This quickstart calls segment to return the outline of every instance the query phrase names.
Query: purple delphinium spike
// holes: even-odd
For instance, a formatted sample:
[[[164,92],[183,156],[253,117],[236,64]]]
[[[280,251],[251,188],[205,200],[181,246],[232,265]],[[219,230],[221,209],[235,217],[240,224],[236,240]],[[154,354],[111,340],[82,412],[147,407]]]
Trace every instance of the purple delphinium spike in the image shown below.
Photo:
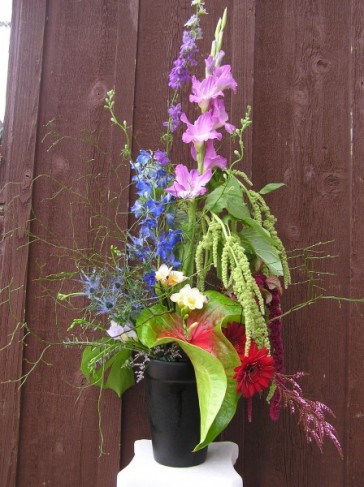
[[[163,123],[164,126],[169,127],[169,128],[172,133],[176,131],[181,122],[180,119],[181,113],[182,115],[181,103],[176,103],[178,104],[173,104],[169,107],[168,112],[169,116],[170,116],[169,120]]]
[[[154,158],[159,164],[163,166],[167,165],[170,161],[166,153],[166,152],[158,150],[154,152]]]
[[[176,197],[186,199],[192,199],[200,195],[205,194],[207,190],[204,186],[208,183],[212,176],[211,170],[206,171],[202,176],[196,169],[189,171],[187,167],[181,164],[177,165],[175,170],[176,176],[176,180],[172,186],[165,190]]]

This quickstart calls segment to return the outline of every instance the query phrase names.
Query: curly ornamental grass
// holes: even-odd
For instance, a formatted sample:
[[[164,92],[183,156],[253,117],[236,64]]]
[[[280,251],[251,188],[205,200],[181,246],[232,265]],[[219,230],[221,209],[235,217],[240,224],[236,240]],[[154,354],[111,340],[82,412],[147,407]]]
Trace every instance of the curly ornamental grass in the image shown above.
[[[284,376],[281,297],[283,289],[280,279],[288,286],[291,280],[286,252],[275,228],[275,219],[262,196],[282,186],[278,184],[268,185],[259,192],[252,189],[252,183],[244,172],[236,167],[244,158],[243,134],[251,124],[249,108],[237,127],[230,123],[224,100],[227,91],[236,92],[237,86],[230,65],[223,65],[222,41],[227,19],[226,9],[217,25],[210,53],[205,60],[203,79],[191,74],[190,69],[196,66],[197,41],[202,38],[201,19],[206,12],[203,0],[193,0],[195,12],[185,25],[182,45],[169,77],[169,86],[172,90],[163,140],[164,150],[142,150],[130,164],[137,197],[130,209],[136,222],[119,247],[113,246],[107,263],[92,270],[81,269],[82,294],[89,300],[84,316],[75,320],[71,326],[81,325],[85,331],[98,332],[97,339],[86,343],[80,368],[89,382],[103,388],[111,388],[120,395],[134,384],[135,378],[139,381],[150,358],[170,361],[192,359],[197,381],[201,418],[201,437],[197,450],[209,444],[231,421],[241,396],[248,401],[248,418],[252,420],[252,396],[265,397],[269,404],[269,416],[276,421],[282,408],[297,413],[309,441],[315,440],[321,449],[325,436],[329,437],[342,453],[334,428],[325,420],[325,413],[332,412],[321,403],[305,400],[296,381],[302,375]],[[175,135],[190,147],[190,161],[171,161],[170,150]],[[130,159],[128,124],[118,122],[114,114],[114,92],[110,91],[106,103],[112,120],[122,131],[126,139],[123,156]],[[200,113],[195,120],[189,120],[180,98],[180,89],[187,84],[191,89],[189,100]],[[233,160],[228,160],[219,154],[220,142],[229,138],[235,145]],[[101,316],[107,317],[107,326]]]

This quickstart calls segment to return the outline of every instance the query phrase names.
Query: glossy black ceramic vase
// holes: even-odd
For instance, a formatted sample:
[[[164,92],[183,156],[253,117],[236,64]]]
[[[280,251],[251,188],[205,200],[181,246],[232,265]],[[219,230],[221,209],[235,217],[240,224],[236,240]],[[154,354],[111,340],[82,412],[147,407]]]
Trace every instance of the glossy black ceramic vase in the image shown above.
[[[200,416],[195,374],[191,362],[170,362],[155,360],[151,360],[146,371],[146,378],[149,422],[151,431],[154,460],[163,465],[173,467],[189,467],[199,465],[205,461],[207,453],[207,448],[199,451],[193,452],[200,439]]]

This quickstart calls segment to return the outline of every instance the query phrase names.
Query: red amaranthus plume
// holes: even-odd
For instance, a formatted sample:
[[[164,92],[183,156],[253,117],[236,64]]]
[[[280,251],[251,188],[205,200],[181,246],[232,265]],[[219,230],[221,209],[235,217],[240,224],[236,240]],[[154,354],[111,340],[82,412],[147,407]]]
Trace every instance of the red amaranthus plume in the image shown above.
[[[230,342],[234,347],[239,355],[244,355],[245,345],[246,341],[245,332],[245,326],[236,322],[230,322],[232,323],[227,323],[226,327],[222,329],[225,336]]]
[[[274,372],[274,362],[273,357],[269,355],[269,351],[265,348],[258,349],[257,345],[252,340],[248,356],[241,356],[241,365],[235,368],[234,378],[237,382],[237,391],[247,398],[251,398],[255,393],[259,393],[269,386]]]

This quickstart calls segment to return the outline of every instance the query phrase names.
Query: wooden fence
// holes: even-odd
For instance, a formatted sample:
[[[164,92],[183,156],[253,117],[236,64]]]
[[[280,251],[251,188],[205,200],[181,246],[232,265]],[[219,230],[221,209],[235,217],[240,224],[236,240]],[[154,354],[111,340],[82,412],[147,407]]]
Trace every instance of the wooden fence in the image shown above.
[[[12,380],[29,371],[48,342],[60,341],[73,315],[61,308],[55,320],[54,299],[58,284],[50,280],[46,287],[38,276],[72,270],[61,246],[91,247],[97,226],[89,202],[97,202],[110,219],[118,208],[121,224],[126,227],[129,195],[125,190],[117,202],[107,196],[118,192],[118,177],[127,185],[130,171],[125,167],[114,177],[122,142],[103,107],[107,90],[117,90],[117,115],[133,124],[133,153],[142,148],[158,148],[161,126],[166,117],[167,75],[180,46],[182,24],[191,15],[189,0],[14,0],[4,153],[1,170],[0,227],[3,238],[0,244],[1,282],[0,335],[3,348],[18,323],[26,321],[38,338],[28,336],[24,345],[16,333],[12,345],[0,351],[0,377],[7,382],[0,387],[0,485],[6,487],[43,487],[113,487],[118,470],[132,459],[135,439],[148,437],[143,383],[125,394],[122,404],[112,393],[105,392],[99,402],[98,391],[86,387],[79,369],[79,353],[72,349],[50,348],[22,388]],[[232,120],[237,123],[247,104],[253,107],[253,127],[247,135],[244,167],[259,189],[268,182],[285,182],[287,187],[269,197],[269,203],[279,219],[279,230],[288,249],[301,248],[315,242],[333,241],[327,253],[337,257],[326,260],[325,271],[336,273],[325,280],[329,294],[363,296],[364,284],[364,163],[364,3],[358,0],[205,0],[209,15],[203,19],[204,40],[201,44],[201,59],[207,54],[216,21],[226,3],[230,15],[224,48],[240,89],[231,100]],[[364,396],[362,387],[363,321],[360,309],[343,301],[340,305],[324,300],[284,320],[286,371],[306,370],[311,374],[303,382],[307,396],[325,401],[336,412],[335,424],[346,455],[342,462],[332,444],[325,444],[323,456],[314,445],[307,445],[295,418],[285,413],[277,423],[270,422],[263,401],[254,400],[253,423],[247,423],[243,407],[222,438],[238,442],[240,454],[236,468],[244,476],[244,487],[359,487],[363,481]],[[305,298],[297,286],[285,296],[285,307]],[[101,410],[105,455],[99,456],[98,403]],[[181,162],[189,155],[179,144],[174,149],[174,160]],[[29,247],[29,228],[33,238]]]

